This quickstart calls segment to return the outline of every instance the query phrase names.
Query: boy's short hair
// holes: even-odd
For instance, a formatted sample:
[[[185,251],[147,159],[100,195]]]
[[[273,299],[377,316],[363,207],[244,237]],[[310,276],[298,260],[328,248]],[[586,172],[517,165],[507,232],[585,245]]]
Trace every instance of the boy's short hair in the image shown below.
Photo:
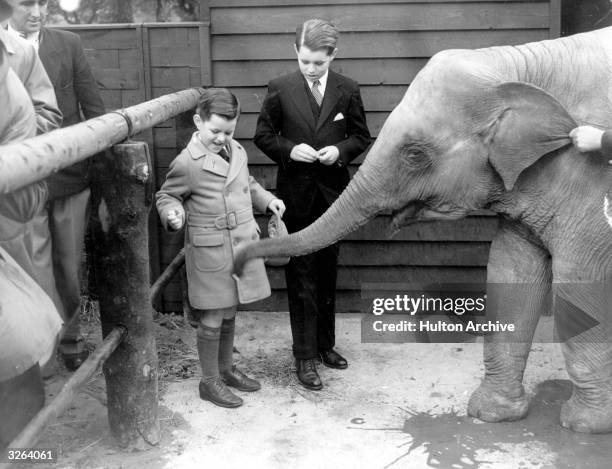
[[[205,120],[209,120],[212,114],[216,114],[229,120],[236,118],[240,112],[240,105],[238,100],[235,95],[225,88],[207,88],[200,97],[197,104],[196,113]]]
[[[310,50],[315,51],[324,49],[330,56],[336,48],[338,37],[338,32],[335,26],[331,23],[327,21],[319,19],[310,19],[301,24],[296,30],[295,46],[299,52],[302,45],[307,46]]]

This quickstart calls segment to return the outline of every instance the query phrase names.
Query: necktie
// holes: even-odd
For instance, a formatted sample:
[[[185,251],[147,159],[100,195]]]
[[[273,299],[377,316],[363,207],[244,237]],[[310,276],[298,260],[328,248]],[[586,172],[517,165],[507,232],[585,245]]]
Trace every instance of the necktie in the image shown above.
[[[227,162],[228,162],[229,164],[230,160],[229,156],[227,152],[224,148],[220,150],[218,154]]]
[[[320,108],[323,98],[323,97],[319,89],[320,84],[320,80],[316,80],[313,84],[311,89],[313,97],[314,97],[317,104]]]

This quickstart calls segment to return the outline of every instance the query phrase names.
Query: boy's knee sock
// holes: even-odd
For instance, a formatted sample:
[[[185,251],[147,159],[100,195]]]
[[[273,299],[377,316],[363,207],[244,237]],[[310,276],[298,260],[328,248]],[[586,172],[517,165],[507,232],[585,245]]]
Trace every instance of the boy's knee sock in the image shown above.
[[[219,371],[222,373],[226,371],[231,371],[233,364],[233,350],[235,327],[235,317],[228,319],[224,319],[221,326],[219,352]]]
[[[198,354],[201,366],[202,376],[202,381],[209,381],[219,376],[219,368],[218,364],[219,356],[220,335],[221,328],[219,327],[215,328],[206,326],[200,323],[197,329],[197,344]]]

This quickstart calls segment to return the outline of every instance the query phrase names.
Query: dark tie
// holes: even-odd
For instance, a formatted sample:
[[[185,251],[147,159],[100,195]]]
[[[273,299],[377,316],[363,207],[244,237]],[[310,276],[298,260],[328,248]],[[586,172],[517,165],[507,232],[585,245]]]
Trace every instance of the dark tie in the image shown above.
[[[318,106],[320,107],[323,99],[323,97],[319,89],[319,87],[321,84],[319,80],[316,80],[313,84],[311,90],[312,94],[316,101]]]
[[[230,161],[229,155],[225,149],[226,148],[222,148],[219,152],[218,154],[227,162],[229,163]]]

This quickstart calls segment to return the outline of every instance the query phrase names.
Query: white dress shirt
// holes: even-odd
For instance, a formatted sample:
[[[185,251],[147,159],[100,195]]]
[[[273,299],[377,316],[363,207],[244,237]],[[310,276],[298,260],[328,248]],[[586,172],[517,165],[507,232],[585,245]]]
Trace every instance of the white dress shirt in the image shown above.
[[[324,75],[320,78],[317,80],[320,82],[319,89],[321,96],[324,96],[325,92],[328,75],[329,71],[326,71]],[[308,84],[311,91],[312,93],[312,89],[314,82],[311,81],[307,79]]]
[[[40,36],[40,31],[33,32],[28,34],[19,32],[11,26],[10,21],[6,22],[6,28],[9,33],[14,36],[26,41],[34,46],[37,52],[39,48]]]

